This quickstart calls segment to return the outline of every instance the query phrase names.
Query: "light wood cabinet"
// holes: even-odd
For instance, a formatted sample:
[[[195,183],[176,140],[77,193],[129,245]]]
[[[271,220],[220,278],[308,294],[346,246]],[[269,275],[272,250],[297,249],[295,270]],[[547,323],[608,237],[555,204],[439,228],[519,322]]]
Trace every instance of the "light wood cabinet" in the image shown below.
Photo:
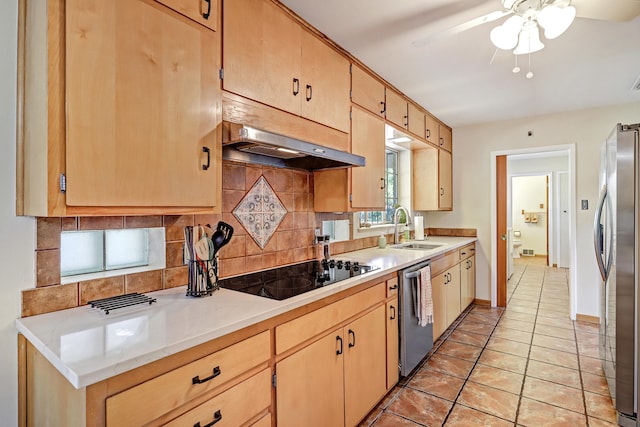
[[[106,399],[106,426],[136,426],[146,424],[202,395],[215,389],[226,382],[259,365],[268,361],[270,356],[270,337],[267,331],[220,351],[159,376]],[[247,412],[247,420],[270,405],[270,386],[264,387],[264,379],[258,378],[255,385],[250,389],[260,386],[262,391],[266,391],[266,396],[253,397],[262,403],[255,413]],[[193,413],[185,416],[189,419],[203,416],[200,406]],[[228,396],[218,400],[229,402]],[[234,399],[241,395],[233,392]],[[214,406],[222,403],[215,401]],[[271,379],[266,379],[268,385]]]
[[[447,305],[445,283],[445,274],[441,273],[432,277],[431,281],[432,283],[432,296],[434,317],[433,318],[433,337],[434,341],[441,336],[448,326],[446,323],[446,309]]]
[[[224,2],[223,53],[223,89],[345,132],[349,131],[350,82],[349,61],[332,48],[304,29],[275,4],[265,0],[236,0]]]
[[[387,378],[386,387],[389,389],[399,382],[399,347],[398,298],[396,297],[386,303],[386,311],[387,321],[386,325],[387,343]]]
[[[362,167],[355,167],[350,169],[319,171],[314,172],[314,211],[319,212],[344,212],[362,210],[383,210],[385,205],[385,136],[384,121],[373,114],[355,105],[352,109],[351,143],[352,153],[366,156],[366,165]]]
[[[438,208],[440,210],[452,210],[452,156],[450,152],[440,149],[439,152],[438,165],[439,187],[440,185]]]
[[[475,244],[473,244],[460,249],[460,256],[461,260],[460,264],[461,296],[461,310],[463,310],[473,302],[475,298]]]
[[[327,335],[276,364],[277,385],[276,390],[278,426],[336,426],[340,425],[353,426],[358,423],[384,394],[386,390],[386,343],[384,323],[385,307],[380,306],[375,309],[340,328],[333,330]]]
[[[351,70],[351,81],[352,79],[351,98],[352,102],[381,117],[384,118],[386,110],[385,99],[385,88],[382,82],[381,82],[357,65],[353,64]]]
[[[217,18],[218,10],[217,6],[218,0],[155,0],[177,11],[187,17],[213,30],[217,30]]]
[[[413,208],[418,211],[439,210],[439,190],[438,161],[439,149],[426,144],[424,148],[418,149],[412,151],[413,160],[412,177],[412,196]]]
[[[440,123],[431,115],[426,113],[425,118],[425,137],[426,141],[432,144],[437,145],[439,144],[439,129]]]
[[[25,134],[20,149],[24,170],[18,178],[22,188],[17,213],[41,216],[92,215],[139,213],[183,212],[219,209],[221,188],[220,143],[217,127],[220,121],[221,97],[217,76],[213,72],[219,65],[219,34],[156,2],[139,0],[107,2],[92,0],[51,1],[37,5],[30,2],[27,12],[25,44],[20,47],[25,56],[24,119]],[[212,8],[217,9],[217,2],[212,0]]]
[[[442,124],[439,124],[439,146],[445,150],[452,152],[452,132],[450,128]]]
[[[407,129],[408,125],[408,108],[407,101],[398,93],[386,87],[386,119],[403,129]]]
[[[408,126],[407,128],[409,132],[417,136],[422,139],[425,139],[425,113],[415,104],[409,101],[408,106],[408,115],[407,122]]]
[[[460,271],[459,264],[444,272],[444,284],[446,296],[446,322],[447,326],[452,324],[461,312],[460,299],[461,294],[460,277]]]
[[[433,336],[435,340],[446,330],[461,313],[461,284],[460,261],[460,251],[456,250],[443,255],[437,259],[432,261],[431,269],[433,274],[432,281],[432,295],[434,311]]]

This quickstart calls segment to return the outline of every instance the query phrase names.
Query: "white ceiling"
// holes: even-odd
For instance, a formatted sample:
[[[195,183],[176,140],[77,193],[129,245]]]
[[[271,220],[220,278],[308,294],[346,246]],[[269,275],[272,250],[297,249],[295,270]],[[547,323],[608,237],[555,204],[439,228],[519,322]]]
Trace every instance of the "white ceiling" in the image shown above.
[[[526,55],[517,56],[522,70],[519,74],[512,74],[515,58],[511,52],[499,50],[490,65],[495,49],[488,38],[490,30],[507,18],[484,24],[457,34],[443,35],[444,30],[495,10],[503,10],[499,0],[280,0],[288,7],[351,53],[389,82],[452,127],[580,109],[640,101],[640,91],[632,91],[631,87],[640,75],[640,16],[628,22],[614,22],[582,18],[577,18],[569,29],[557,39],[547,40],[541,35],[545,48],[531,55],[532,80],[524,78],[528,68]],[[426,38],[427,42],[418,48],[411,43]],[[610,5],[619,0],[592,0]]]

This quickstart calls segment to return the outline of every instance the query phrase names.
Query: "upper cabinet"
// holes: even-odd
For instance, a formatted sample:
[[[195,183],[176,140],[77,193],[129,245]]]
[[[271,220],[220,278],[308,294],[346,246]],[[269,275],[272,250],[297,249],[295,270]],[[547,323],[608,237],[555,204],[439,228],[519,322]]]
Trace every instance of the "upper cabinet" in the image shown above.
[[[332,48],[304,29],[273,2],[262,0],[235,0],[225,2],[223,22],[223,89],[345,132],[349,132],[350,84],[349,61]]]
[[[407,129],[408,123],[407,121],[408,117],[408,108],[406,100],[396,92],[388,88],[386,90],[386,119],[403,129]]]
[[[217,28],[218,15],[217,0],[156,0],[161,3],[177,11],[183,15],[215,31]]]
[[[422,111],[415,103],[409,102],[408,105],[408,117],[407,121],[408,125],[408,131],[413,134],[421,138],[421,139],[425,139],[425,115]]]
[[[385,117],[386,110],[385,97],[385,88],[382,82],[378,80],[358,66],[354,64],[352,67],[352,87],[351,92],[352,102],[383,118]]]
[[[425,147],[412,152],[413,158],[412,178],[413,182],[413,208],[418,211],[439,210],[452,210],[452,158],[451,153],[443,149],[439,149],[425,143]]]
[[[157,2],[139,0],[120,0],[112,2],[93,0],[68,0],[64,3],[50,0],[45,6],[28,7],[26,39],[21,49],[25,56],[23,161],[22,184],[24,197],[17,211],[28,215],[49,216],[208,211],[219,209],[221,188],[220,143],[218,126],[221,119],[221,94],[215,70],[219,67],[219,34],[180,13]],[[212,16],[217,19],[217,1],[211,0]],[[178,6],[184,2],[166,0],[162,3]]]
[[[439,145],[439,128],[440,124],[433,116],[427,113],[425,116],[425,137],[426,141],[432,143],[430,144]]]
[[[452,151],[452,133],[451,129],[446,126],[442,124],[439,124],[439,146],[444,149],[450,152]]]

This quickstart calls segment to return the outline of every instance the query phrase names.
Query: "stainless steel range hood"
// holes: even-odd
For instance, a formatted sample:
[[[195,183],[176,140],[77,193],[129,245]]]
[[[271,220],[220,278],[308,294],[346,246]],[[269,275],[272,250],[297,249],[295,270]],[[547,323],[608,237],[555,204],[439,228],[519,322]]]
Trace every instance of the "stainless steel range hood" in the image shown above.
[[[314,170],[342,168],[365,165],[365,158],[361,156],[300,140],[238,124],[224,122],[222,159],[250,163],[255,163],[278,167],[283,167]]]

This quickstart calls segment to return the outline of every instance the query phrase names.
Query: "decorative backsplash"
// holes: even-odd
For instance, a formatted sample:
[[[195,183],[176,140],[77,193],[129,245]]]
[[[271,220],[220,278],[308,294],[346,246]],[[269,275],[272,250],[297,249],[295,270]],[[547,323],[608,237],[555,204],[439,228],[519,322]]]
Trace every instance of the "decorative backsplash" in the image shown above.
[[[262,175],[233,211],[234,215],[257,244],[263,249],[274,234],[282,220],[286,216],[287,211],[278,198],[278,197],[264,177]]]

